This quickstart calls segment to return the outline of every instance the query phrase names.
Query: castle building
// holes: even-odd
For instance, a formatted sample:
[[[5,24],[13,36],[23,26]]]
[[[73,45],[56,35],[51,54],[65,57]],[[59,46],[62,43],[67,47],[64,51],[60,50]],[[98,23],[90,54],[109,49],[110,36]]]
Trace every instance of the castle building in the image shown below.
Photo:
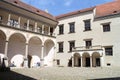
[[[54,51],[56,42],[56,39],[53,32],[54,32],[55,29],[58,22],[57,21],[55,17],[48,13],[44,11],[40,10],[22,2],[19,0],[0,0],[0,64],[4,63],[6,66],[25,67],[38,67],[42,65],[51,66],[53,66]]]
[[[33,7],[20,1],[21,0],[1,0],[0,3],[0,66],[4,64],[5,66],[14,67],[27,67],[31,68],[34,67],[47,66],[51,67],[55,66],[74,67],[120,67],[120,61],[119,63],[120,57],[120,40],[119,36],[120,32],[120,0],[118,0],[93,7],[80,10],[57,16],[53,16],[47,12],[41,10]]]
[[[57,43],[56,56],[57,66],[62,66],[71,67],[69,66],[76,67],[119,67],[120,65],[119,58],[120,60],[120,40],[119,36],[120,32],[120,0],[116,0],[116,1],[111,2],[93,7],[68,13],[67,14],[63,14],[56,17],[59,23],[56,29],[56,37]]]

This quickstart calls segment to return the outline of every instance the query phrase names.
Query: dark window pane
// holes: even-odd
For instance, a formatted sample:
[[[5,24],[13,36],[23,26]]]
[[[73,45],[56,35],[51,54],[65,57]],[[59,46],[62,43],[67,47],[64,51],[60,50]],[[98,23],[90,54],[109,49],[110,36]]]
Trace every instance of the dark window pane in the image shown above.
[[[86,45],[86,48],[88,48],[93,45],[92,44],[91,40],[89,41],[85,41]]]
[[[34,31],[34,28],[32,24],[29,24],[29,29],[30,31]]]
[[[57,60],[57,65],[60,65],[60,60]]]
[[[103,27],[103,32],[107,32],[110,31],[110,24],[104,24]]]
[[[60,25],[59,28],[59,34],[63,34],[64,30],[64,25]]]
[[[71,52],[73,47],[75,47],[75,41],[70,41],[69,44],[69,51]]]
[[[63,42],[59,42],[61,43],[58,43],[59,50],[57,51],[59,52],[63,52]]]
[[[105,48],[105,54],[108,55],[113,55],[113,52],[112,47],[107,47],[109,48]]]
[[[71,23],[69,24],[70,28],[70,33],[74,33],[75,31],[74,32],[75,28],[74,23]]]
[[[85,27],[85,31],[91,30],[91,25],[90,20],[85,20],[84,23]]]

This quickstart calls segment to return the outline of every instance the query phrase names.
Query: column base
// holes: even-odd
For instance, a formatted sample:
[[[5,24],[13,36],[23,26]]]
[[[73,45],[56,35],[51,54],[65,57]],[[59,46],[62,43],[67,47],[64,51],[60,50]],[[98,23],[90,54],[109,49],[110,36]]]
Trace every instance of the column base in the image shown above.
[[[24,67],[27,68],[28,68],[28,59],[26,57],[24,60]]]
[[[41,63],[40,66],[43,67],[44,65],[44,59],[41,59]]]

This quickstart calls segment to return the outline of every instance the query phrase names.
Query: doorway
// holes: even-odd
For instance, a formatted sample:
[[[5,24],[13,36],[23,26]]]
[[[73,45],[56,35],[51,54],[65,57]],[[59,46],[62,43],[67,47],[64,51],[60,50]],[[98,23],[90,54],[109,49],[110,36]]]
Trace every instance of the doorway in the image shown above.
[[[86,67],[90,67],[90,57],[87,57],[86,60]]]

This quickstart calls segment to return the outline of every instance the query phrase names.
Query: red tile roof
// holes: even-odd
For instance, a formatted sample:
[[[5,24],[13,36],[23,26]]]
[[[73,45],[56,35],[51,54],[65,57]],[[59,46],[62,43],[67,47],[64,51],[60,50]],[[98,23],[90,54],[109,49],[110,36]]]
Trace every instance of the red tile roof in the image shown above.
[[[72,12],[65,14],[63,14],[55,17],[58,19],[70,16],[78,14],[89,11],[91,11],[95,8],[93,7],[89,8],[87,8],[85,9]]]
[[[70,16],[82,13],[83,12],[91,11],[96,8],[96,12],[95,17],[101,17],[109,15],[117,14],[120,13],[120,0],[115,0],[115,1],[107,3],[100,5],[99,5],[95,7],[85,9],[72,12],[65,14],[63,14],[55,17],[58,19],[59,19]]]
[[[115,0],[117,1],[107,3],[105,4],[100,5],[96,6],[96,16],[94,17],[100,17],[110,15],[116,14],[120,13],[120,0]]]
[[[48,18],[54,21],[56,21],[56,18],[50,14],[46,12],[31,6],[22,2],[20,1],[22,0],[2,0],[4,1],[19,7],[27,10],[37,14],[44,17]]]

